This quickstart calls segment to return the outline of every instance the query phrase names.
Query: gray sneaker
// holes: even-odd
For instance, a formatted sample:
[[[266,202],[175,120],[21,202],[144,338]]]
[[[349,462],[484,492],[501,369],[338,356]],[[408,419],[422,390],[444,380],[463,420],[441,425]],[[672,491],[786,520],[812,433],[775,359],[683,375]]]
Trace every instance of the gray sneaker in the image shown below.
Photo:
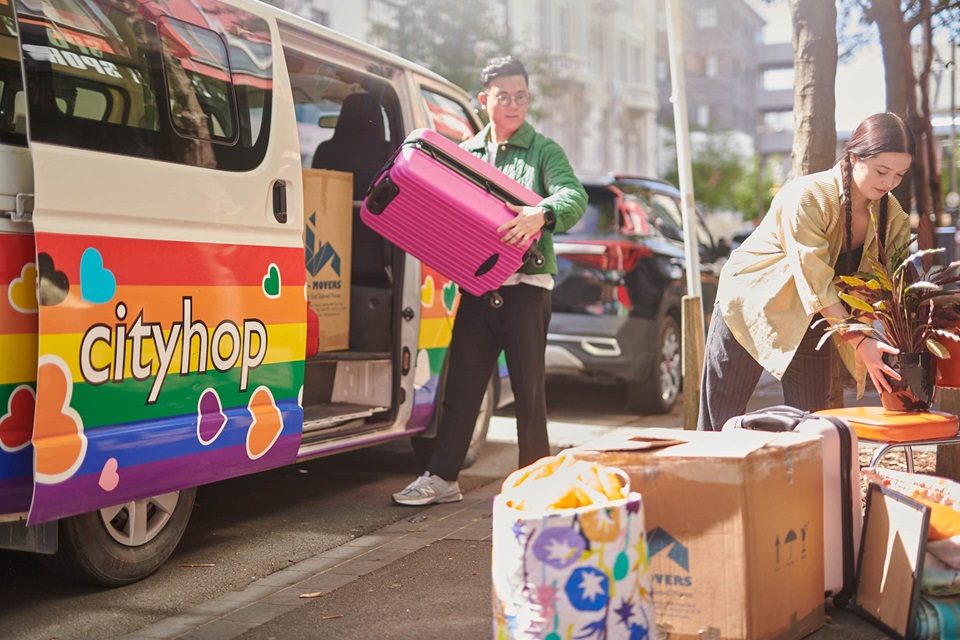
[[[462,494],[457,481],[449,482],[444,480],[438,476],[426,472],[401,491],[393,494],[393,500],[400,505],[419,506],[438,503],[456,502],[462,500]]]

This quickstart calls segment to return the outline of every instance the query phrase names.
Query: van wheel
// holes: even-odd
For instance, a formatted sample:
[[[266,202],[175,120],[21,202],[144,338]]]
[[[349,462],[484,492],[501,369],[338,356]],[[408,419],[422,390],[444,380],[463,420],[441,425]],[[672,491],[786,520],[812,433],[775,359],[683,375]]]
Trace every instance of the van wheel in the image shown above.
[[[473,465],[479,457],[485,444],[490,423],[496,406],[495,376],[488,381],[487,389],[484,394],[475,424],[467,454],[464,461],[463,468],[467,468]],[[429,464],[434,448],[435,438],[415,437],[410,438],[416,457],[421,466],[425,468]]]
[[[654,369],[646,380],[638,382],[627,382],[626,388],[627,396],[627,404],[630,409],[649,415],[667,413],[673,408],[680,394],[682,386],[682,357],[680,331],[676,320],[670,316],[666,316],[661,324],[656,347],[657,356]]]
[[[171,555],[184,533],[196,498],[196,487],[142,499],[61,520],[58,529],[58,551],[54,555],[40,556],[44,564],[55,573],[69,580],[99,586],[114,587],[133,583],[154,573]]]

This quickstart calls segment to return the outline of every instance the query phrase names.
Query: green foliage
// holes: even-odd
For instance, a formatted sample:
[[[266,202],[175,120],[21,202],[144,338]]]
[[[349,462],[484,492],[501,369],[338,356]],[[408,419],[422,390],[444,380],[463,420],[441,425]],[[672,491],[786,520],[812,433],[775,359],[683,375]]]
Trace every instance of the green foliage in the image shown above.
[[[876,337],[899,349],[902,353],[928,351],[940,358],[950,358],[943,344],[944,339],[960,342],[960,294],[950,286],[960,282],[960,261],[953,262],[941,269],[935,266],[927,269],[922,266],[924,257],[944,250],[928,249],[909,254],[909,243],[887,255],[881,245],[878,259],[870,259],[870,271],[857,273],[852,276],[841,276],[840,297],[852,309],[851,316],[829,327],[821,340],[820,346],[834,333],[844,335],[852,332]]]
[[[732,185],[734,208],[742,213],[745,221],[763,217],[770,207],[773,199],[780,185],[775,181],[769,163],[761,166],[758,156],[754,157],[752,167],[743,174],[742,178]],[[770,162],[778,162],[775,157]]]
[[[694,155],[691,165],[694,192],[697,203],[704,211],[727,210],[736,210],[741,212],[746,220],[753,219],[764,214],[772,201],[775,184],[768,167],[761,167],[756,156],[750,164],[740,156],[726,137],[712,134],[705,145]],[[670,182],[679,185],[679,169],[674,166],[663,178]]]
[[[469,92],[479,92],[479,72],[488,59],[497,55],[507,55],[510,51],[509,40],[502,26],[495,21],[490,0],[476,0],[472,2],[451,2],[447,0],[394,0],[390,5],[394,12],[391,21],[371,22],[371,41],[392,52],[422,65],[443,76]]]

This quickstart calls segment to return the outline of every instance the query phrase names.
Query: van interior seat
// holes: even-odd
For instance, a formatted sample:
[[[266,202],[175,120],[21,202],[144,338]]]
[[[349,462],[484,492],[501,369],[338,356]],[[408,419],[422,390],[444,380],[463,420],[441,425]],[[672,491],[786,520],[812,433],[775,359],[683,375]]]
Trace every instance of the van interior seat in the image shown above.
[[[351,250],[350,335],[350,349],[360,351],[390,351],[391,338],[392,283],[389,273],[392,257],[392,245],[376,232],[365,225],[361,219],[359,202],[365,197],[368,187],[393,154],[393,145],[385,140],[383,111],[379,101],[368,93],[355,93],[345,97],[332,138],[318,145],[312,161],[312,168],[351,172],[353,176],[353,210]]]
[[[384,139],[384,120],[381,105],[377,99],[366,93],[355,93],[345,97],[332,138],[322,143],[317,147],[312,163],[313,168],[351,172],[353,176],[353,201],[362,201],[370,184],[393,153],[392,145]],[[371,285],[388,284],[385,242],[381,236],[366,226],[359,217],[359,206],[355,206],[353,213],[352,256],[352,275],[354,283]]]

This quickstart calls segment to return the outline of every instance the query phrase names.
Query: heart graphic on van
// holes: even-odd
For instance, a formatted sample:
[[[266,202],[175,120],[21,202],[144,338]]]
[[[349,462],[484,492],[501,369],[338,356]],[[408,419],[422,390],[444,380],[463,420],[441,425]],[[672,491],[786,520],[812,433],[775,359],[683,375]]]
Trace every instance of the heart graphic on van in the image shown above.
[[[99,486],[105,491],[109,492],[114,490],[118,486],[120,479],[118,472],[118,463],[116,458],[111,457],[105,463],[98,481]]]
[[[9,452],[18,451],[27,445],[31,440],[35,407],[35,394],[32,388],[26,385],[22,385],[15,388],[8,401],[8,412],[0,418],[0,449]]]
[[[28,263],[21,269],[21,276],[12,280],[8,289],[8,299],[13,308],[22,313],[37,313],[38,309],[37,292],[37,283],[38,273],[35,263]]]
[[[40,357],[38,364],[37,386],[47,400],[36,405],[36,418],[33,437],[34,451],[34,471],[36,483],[55,484],[71,478],[85,459],[88,444],[80,415],[71,406],[73,384],[69,367],[61,358],[49,354]]]
[[[433,276],[427,276],[424,280],[421,288],[422,306],[428,308],[433,307],[435,295],[435,288]]]
[[[442,292],[442,298],[444,306],[448,313],[453,313],[457,295],[457,287],[455,283],[451,281],[449,281],[443,285]]]
[[[96,304],[103,304],[110,301],[116,293],[116,280],[114,274],[104,266],[101,254],[95,248],[87,248],[82,255],[80,265],[80,276],[81,296],[84,301]]]
[[[69,292],[70,287],[68,278],[64,272],[56,270],[53,259],[49,254],[41,252],[38,256],[39,303],[44,306],[56,306],[65,300]]]
[[[271,263],[268,268],[267,272],[264,276],[262,282],[262,287],[266,296],[271,299],[275,299],[280,296],[281,282],[280,271],[276,264]]]
[[[211,444],[221,433],[227,422],[227,418],[223,411],[221,401],[216,391],[211,388],[207,388],[203,392],[198,403],[198,422],[197,433],[199,441],[205,446]]]
[[[252,460],[260,458],[270,450],[281,434],[283,427],[282,415],[269,388],[262,386],[256,389],[252,395],[247,407],[252,417],[252,421],[248,430],[246,441],[247,456]]]

